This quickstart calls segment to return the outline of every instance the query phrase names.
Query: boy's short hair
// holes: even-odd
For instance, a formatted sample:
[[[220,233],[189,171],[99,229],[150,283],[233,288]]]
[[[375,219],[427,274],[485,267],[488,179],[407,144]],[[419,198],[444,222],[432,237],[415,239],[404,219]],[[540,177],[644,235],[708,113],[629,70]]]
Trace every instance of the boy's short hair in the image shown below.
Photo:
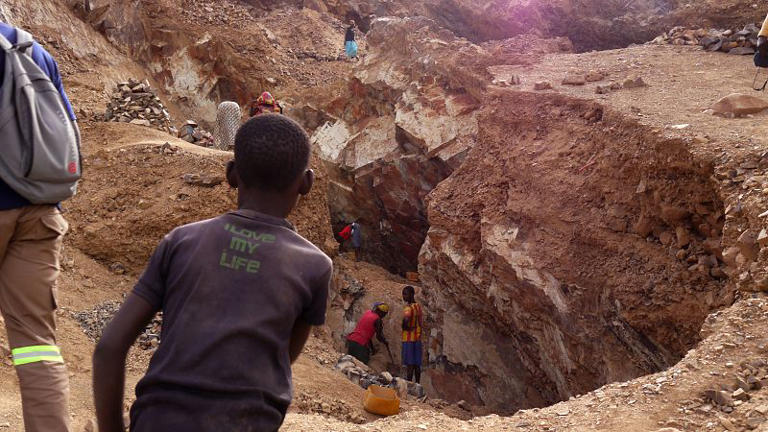
[[[252,118],[240,127],[235,138],[235,163],[240,179],[246,187],[262,188],[280,192],[286,190],[308,167],[311,149],[308,135],[298,123],[282,115],[276,114],[264,114]]]
[[[413,286],[407,285],[402,290],[402,294],[405,295],[415,295],[415,289]]]

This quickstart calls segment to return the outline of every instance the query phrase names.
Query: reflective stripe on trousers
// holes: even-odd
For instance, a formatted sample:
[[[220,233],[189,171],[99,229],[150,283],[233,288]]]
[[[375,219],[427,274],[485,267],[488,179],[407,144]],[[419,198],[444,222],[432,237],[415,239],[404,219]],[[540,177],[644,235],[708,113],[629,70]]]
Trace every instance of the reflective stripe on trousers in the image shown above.
[[[12,354],[13,364],[16,366],[43,361],[48,361],[62,363],[64,362],[58,346],[52,345],[37,345],[33,346],[29,346],[12,349]]]

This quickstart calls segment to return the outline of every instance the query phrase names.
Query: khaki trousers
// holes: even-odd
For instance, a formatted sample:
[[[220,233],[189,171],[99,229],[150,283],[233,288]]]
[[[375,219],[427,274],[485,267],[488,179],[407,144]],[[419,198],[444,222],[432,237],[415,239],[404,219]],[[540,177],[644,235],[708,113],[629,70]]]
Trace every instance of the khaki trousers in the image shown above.
[[[20,383],[25,428],[27,432],[67,432],[69,428],[68,400],[69,390],[67,371],[56,343],[55,330],[55,283],[59,273],[59,254],[63,237],[69,226],[57,207],[31,205],[18,209],[0,211],[0,310],[4,318],[14,363]]]

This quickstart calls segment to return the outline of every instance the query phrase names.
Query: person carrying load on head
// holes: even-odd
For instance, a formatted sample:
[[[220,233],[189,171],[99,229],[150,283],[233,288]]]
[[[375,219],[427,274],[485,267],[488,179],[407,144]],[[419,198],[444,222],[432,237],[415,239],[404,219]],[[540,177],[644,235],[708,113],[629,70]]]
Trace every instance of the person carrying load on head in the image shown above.
[[[59,256],[63,238],[69,225],[62,215],[59,203],[73,196],[81,174],[80,139],[74,112],[64,90],[56,61],[29,33],[0,21],[0,114],[0,139],[3,149],[0,153],[0,310],[4,319],[13,363],[19,380],[24,424],[26,432],[68,432],[70,416],[68,405],[69,391],[68,373],[56,338],[56,283],[59,273]]]
[[[270,113],[275,113],[282,114],[283,110],[282,107],[270,92],[265,91],[255,100],[251,102],[249,113],[249,117],[253,117],[261,114]]]
[[[357,59],[358,53],[358,47],[357,43],[355,39],[355,22],[351,20],[345,34],[345,51],[347,58],[352,59]]]
[[[370,357],[375,351],[372,340],[375,333],[378,340],[389,349],[389,345],[383,333],[383,320],[387,315],[389,311],[389,305],[381,302],[376,302],[372,308],[363,314],[352,333],[347,336],[348,353],[356,358],[365,364],[368,364]]]

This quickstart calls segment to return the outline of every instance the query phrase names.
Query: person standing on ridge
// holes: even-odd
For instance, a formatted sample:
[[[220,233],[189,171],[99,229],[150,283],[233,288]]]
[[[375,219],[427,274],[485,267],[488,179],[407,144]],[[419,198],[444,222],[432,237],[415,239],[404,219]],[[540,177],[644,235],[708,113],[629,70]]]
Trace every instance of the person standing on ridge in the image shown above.
[[[378,302],[373,305],[372,309],[365,312],[360,319],[352,333],[347,336],[348,353],[356,358],[365,364],[368,364],[371,355],[375,353],[372,339],[375,333],[378,340],[389,349],[389,345],[383,333],[383,320],[387,315],[389,311],[389,304]]]
[[[355,22],[351,20],[345,34],[345,52],[348,59],[353,59],[357,60],[358,50],[358,45],[355,39]]]
[[[406,379],[420,384],[423,349],[421,339],[423,320],[423,312],[420,304],[416,303],[415,298],[415,290],[413,286],[405,286],[402,291],[403,300],[407,305],[404,309],[402,325],[402,362],[406,369]]]
[[[13,171],[1,168],[4,181],[0,179],[0,310],[4,318],[13,362],[19,380],[24,424],[27,432],[69,432],[69,386],[67,369],[56,340],[56,283],[59,273],[59,256],[63,238],[69,225],[62,215],[58,202],[73,195],[80,175],[79,140],[75,114],[64,90],[57,63],[47,51],[22,30],[0,21],[0,107],[5,115],[10,114],[0,126],[0,135],[3,148],[0,160],[11,158],[15,147],[22,147],[32,141],[43,150],[37,158],[50,163],[42,174],[28,175],[23,179],[15,178]],[[35,113],[16,103],[22,74],[29,77],[32,83],[24,87],[25,96],[34,95],[37,108]],[[71,180],[71,189],[53,193],[55,185],[42,181],[63,178],[62,173],[69,173]],[[27,126],[37,123],[31,133],[34,137],[23,138],[26,131],[14,130],[15,119]],[[35,196],[23,186],[31,182],[40,186]],[[66,157],[66,162],[55,158],[57,152]],[[57,196],[48,201],[45,196]]]

